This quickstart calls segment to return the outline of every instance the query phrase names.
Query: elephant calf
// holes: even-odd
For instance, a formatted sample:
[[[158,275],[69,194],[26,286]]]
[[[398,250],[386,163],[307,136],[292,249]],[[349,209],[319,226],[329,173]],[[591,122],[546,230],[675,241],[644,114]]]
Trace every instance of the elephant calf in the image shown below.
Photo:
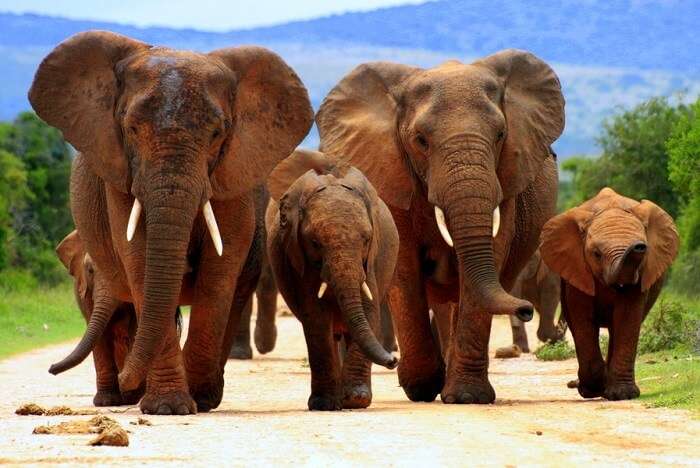
[[[647,200],[640,202],[619,195],[610,188],[604,188],[594,198],[551,219],[545,224],[542,234],[541,252],[544,262],[562,277],[561,305],[562,311],[574,338],[579,366],[578,391],[583,398],[602,396],[610,400],[636,399],[640,393],[634,379],[634,367],[641,324],[660,293],[665,273],[677,254],[679,239],[677,230],[671,217],[657,205]],[[600,327],[607,327],[611,336],[606,363],[602,358],[598,340]]]
[[[361,171],[349,166],[334,166],[321,153],[298,150],[274,169],[268,181],[272,197],[280,202],[271,204],[266,213],[269,260],[280,291],[289,307],[302,324],[307,344],[312,377],[309,410],[339,410],[343,408],[365,408],[371,403],[371,361],[392,369],[398,364],[397,359],[384,349],[375,336],[380,320],[380,306],[394,273],[399,241],[397,231],[390,213]],[[347,354],[341,369],[337,343],[342,336],[348,345]]]
[[[125,404],[132,405],[138,403],[145,390],[144,384],[132,391],[120,392],[117,375],[123,367],[126,356],[133,344],[136,328],[136,315],[132,304],[119,301],[110,295],[106,287],[106,280],[85,250],[78,232],[74,230],[58,245],[56,251],[61,261],[73,277],[76,300],[88,325],[84,338],[73,353],[65,359],[51,368],[53,374],[79,363],[92,351],[95,365],[97,391],[93,399],[94,406],[116,406]]]

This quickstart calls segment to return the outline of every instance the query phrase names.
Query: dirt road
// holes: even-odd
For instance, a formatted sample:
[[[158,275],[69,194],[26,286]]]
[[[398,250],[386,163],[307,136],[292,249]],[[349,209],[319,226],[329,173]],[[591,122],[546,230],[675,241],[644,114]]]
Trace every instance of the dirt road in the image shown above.
[[[16,416],[13,410],[23,402],[34,402],[43,406],[68,405],[74,408],[91,408],[94,373],[91,360],[57,378],[46,373],[50,364],[73,348],[71,343],[38,350],[0,362],[0,463],[125,464],[161,464],[191,466],[270,464],[419,466],[434,465],[560,465],[565,462],[580,464],[700,464],[700,423],[685,412],[645,408],[636,402],[584,401],[564,384],[575,375],[576,361],[547,363],[537,361],[530,355],[514,360],[491,360],[491,380],[499,397],[494,405],[480,406],[443,405],[440,401],[419,404],[409,402],[399,387],[395,372],[375,368],[373,382],[374,400],[371,409],[330,413],[308,412],[306,406],[310,381],[304,358],[306,353],[300,325],[292,316],[279,319],[279,341],[274,353],[245,362],[230,360],[226,370],[226,386],[222,406],[211,413],[185,417],[147,416],[153,426],[129,425],[141,414],[135,407],[121,414],[109,414],[130,431],[130,447],[87,447],[88,435],[31,435],[34,426],[85,417]],[[491,348],[509,343],[508,319],[497,319]]]

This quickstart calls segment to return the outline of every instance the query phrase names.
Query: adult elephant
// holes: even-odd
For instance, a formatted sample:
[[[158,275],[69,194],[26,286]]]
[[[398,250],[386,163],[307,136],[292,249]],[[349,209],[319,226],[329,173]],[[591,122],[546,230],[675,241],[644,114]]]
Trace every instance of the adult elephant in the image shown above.
[[[557,168],[550,147],[564,128],[564,102],[558,77],[548,65],[530,53],[508,49],[467,65],[454,60],[428,70],[389,62],[364,63],[345,76],[326,97],[316,117],[321,139],[321,150],[334,157],[346,159],[365,173],[391,210],[400,234],[400,248],[396,278],[388,297],[397,329],[401,354],[398,379],[411,401],[432,401],[440,391],[444,403],[492,403],[496,395],[487,377],[489,333],[493,314],[513,314],[528,321],[534,312],[531,304],[506,293],[537,246],[542,224],[556,212]],[[457,316],[452,320],[452,342],[449,347],[447,372],[430,330],[428,304],[459,303]]]
[[[120,391],[133,391],[146,376],[146,394],[139,404],[144,413],[187,414],[210,409],[220,404],[223,388],[223,369],[240,312],[255,286],[261,247],[253,240],[262,227],[256,223],[253,192],[277,163],[289,154],[311,128],[312,112],[306,90],[294,72],[276,54],[259,47],[225,48],[206,54],[156,47],[103,30],[77,34],[56,47],[41,63],[28,96],[40,118],[63,131],[64,137],[81,153],[74,161],[71,178],[71,210],[85,247],[99,269],[112,275],[110,283],[114,297],[135,304],[139,322],[132,351],[118,377]],[[192,304],[188,338],[183,353],[180,349],[172,313],[178,304]]]

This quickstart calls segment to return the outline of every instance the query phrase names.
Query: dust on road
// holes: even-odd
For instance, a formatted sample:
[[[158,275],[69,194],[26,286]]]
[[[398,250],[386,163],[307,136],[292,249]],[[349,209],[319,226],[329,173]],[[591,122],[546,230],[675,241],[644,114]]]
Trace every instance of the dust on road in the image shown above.
[[[409,402],[399,386],[396,373],[374,366],[372,406],[368,409],[329,413],[309,412],[306,407],[310,381],[301,326],[293,317],[279,317],[278,345],[273,353],[247,361],[229,361],[226,370],[226,384],[222,406],[210,413],[184,417],[147,416],[152,425],[133,425],[141,415],[136,407],[119,414],[103,411],[129,431],[130,447],[88,447],[85,435],[32,435],[34,426],[63,422],[77,417],[20,416],[13,413],[22,403],[33,402],[45,407],[67,405],[73,408],[90,408],[94,389],[94,372],[91,359],[65,374],[54,377],[46,372],[50,364],[70,352],[74,342],[31,352],[0,362],[0,463],[127,464],[151,463],[188,466],[271,464],[333,465],[500,465],[623,464],[700,464],[700,421],[692,420],[687,412],[646,408],[636,402],[585,401],[565,385],[576,373],[576,361],[542,362],[527,354],[515,360],[491,360],[491,380],[497,392],[496,404],[483,406],[451,405]],[[496,319],[490,349],[509,344],[510,334],[508,319]]]

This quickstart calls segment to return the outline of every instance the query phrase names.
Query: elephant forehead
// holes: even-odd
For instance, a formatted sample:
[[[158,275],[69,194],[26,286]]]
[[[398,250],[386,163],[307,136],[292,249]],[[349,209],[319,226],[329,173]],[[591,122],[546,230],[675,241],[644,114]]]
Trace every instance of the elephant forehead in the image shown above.
[[[644,226],[640,220],[631,213],[625,210],[617,208],[612,208],[603,211],[594,217],[588,230],[590,237],[599,242],[608,243],[629,242],[627,241],[645,240],[646,236]]]
[[[319,232],[323,231],[329,234],[355,233],[362,234],[370,231],[371,226],[365,205],[360,198],[352,195],[345,189],[339,186],[332,186],[310,199],[307,204],[305,220],[312,231]]]
[[[408,90],[418,95],[429,94],[436,98],[444,97],[449,98],[459,97],[460,100],[469,99],[497,99],[500,87],[497,77],[493,73],[486,69],[472,65],[467,65],[457,62],[447,62],[449,63],[422,72],[409,82]]]

